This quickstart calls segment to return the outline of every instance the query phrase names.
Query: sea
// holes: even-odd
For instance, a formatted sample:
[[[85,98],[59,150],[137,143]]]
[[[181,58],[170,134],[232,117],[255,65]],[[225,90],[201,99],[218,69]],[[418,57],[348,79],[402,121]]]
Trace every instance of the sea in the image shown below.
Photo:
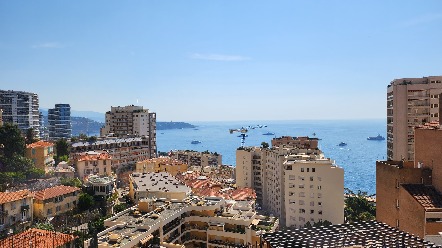
[[[245,140],[245,146],[260,146],[263,141],[271,144],[271,138],[285,136],[306,136],[320,138],[319,147],[324,152],[325,156],[335,161],[336,164],[344,169],[344,186],[355,192],[359,190],[372,194],[376,193],[375,179],[376,160],[386,160],[386,140],[378,141],[369,141],[366,137],[381,135],[386,137],[386,119],[371,119],[369,120],[307,120],[285,121],[247,121],[203,122],[189,122],[197,128],[162,130],[157,130],[157,151],[166,152],[173,150],[188,150],[216,152],[222,155],[223,164],[235,166],[236,160],[236,149],[241,146],[241,139],[238,132],[230,134],[228,129],[237,129],[250,126],[266,126],[261,128],[250,129]],[[199,145],[190,143],[194,140],[200,141]],[[338,146],[342,142],[346,143],[346,146]],[[263,135],[266,133],[274,133],[274,135]]]

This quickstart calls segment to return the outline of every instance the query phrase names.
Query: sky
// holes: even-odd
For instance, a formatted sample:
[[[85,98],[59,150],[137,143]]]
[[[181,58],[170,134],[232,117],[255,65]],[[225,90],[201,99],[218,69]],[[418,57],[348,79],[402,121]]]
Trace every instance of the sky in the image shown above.
[[[386,88],[391,81],[398,78],[442,75],[442,1],[353,1],[347,0],[301,1],[195,0],[179,1],[77,1],[0,1],[0,90],[19,90],[38,93],[41,108],[51,108],[57,103],[69,103],[74,110],[105,112],[112,106],[140,105],[156,113],[158,121],[300,120],[305,119],[361,119],[386,118]]]

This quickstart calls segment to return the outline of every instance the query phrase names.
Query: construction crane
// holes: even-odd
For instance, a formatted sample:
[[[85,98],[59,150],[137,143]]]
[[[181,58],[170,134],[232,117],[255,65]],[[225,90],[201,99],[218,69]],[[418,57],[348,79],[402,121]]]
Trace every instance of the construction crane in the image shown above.
[[[241,133],[237,136],[240,137],[241,137],[241,147],[244,147],[245,143],[245,138],[249,136],[246,133],[251,129],[253,129],[267,127],[266,125],[255,125],[257,126],[252,126],[242,127],[238,129],[229,129],[230,134],[237,132]]]

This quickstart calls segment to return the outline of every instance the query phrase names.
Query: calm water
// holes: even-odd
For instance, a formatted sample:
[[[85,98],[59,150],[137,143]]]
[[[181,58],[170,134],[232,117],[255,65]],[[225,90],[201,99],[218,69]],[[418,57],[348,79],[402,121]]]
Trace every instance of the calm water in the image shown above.
[[[238,133],[230,134],[229,129],[260,125],[268,125],[265,128],[250,130],[245,142],[245,146],[259,146],[264,141],[269,143],[273,136],[263,134],[269,132],[275,133],[275,137],[286,136],[311,136],[314,132],[320,140],[319,145],[325,156],[335,160],[337,164],[345,169],[345,186],[353,190],[362,190],[374,195],[375,191],[375,160],[386,160],[386,141],[368,141],[366,137],[380,134],[386,138],[386,120],[339,120],[337,121],[289,121],[229,122],[192,122],[199,129],[157,130],[157,141],[158,151],[169,151],[175,149],[218,152],[223,155],[223,164],[235,165],[236,161],[235,155],[236,149],[240,146],[241,138],[237,137]],[[200,140],[201,144],[191,144],[191,140]],[[340,142],[344,142],[348,145],[344,147],[337,146]]]

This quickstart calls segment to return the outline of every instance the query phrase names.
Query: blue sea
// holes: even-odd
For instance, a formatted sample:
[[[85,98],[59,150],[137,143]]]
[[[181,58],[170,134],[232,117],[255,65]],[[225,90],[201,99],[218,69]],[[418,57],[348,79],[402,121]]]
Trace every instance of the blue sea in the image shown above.
[[[269,143],[273,137],[288,136],[308,136],[313,137],[314,132],[320,140],[319,145],[325,156],[335,160],[336,164],[343,168],[345,172],[345,187],[354,191],[361,190],[375,195],[375,180],[376,160],[386,160],[386,140],[380,141],[369,141],[366,137],[380,134],[386,138],[386,120],[333,120],[277,121],[264,121],[206,122],[190,122],[198,128],[191,129],[157,130],[157,143],[158,151],[167,152],[171,150],[190,150],[203,151],[207,150],[222,154],[223,164],[236,165],[236,150],[241,144],[241,140],[237,133],[230,134],[228,129],[236,129],[248,126],[267,125],[267,127],[249,130],[245,142],[245,146],[259,146],[263,141]],[[201,144],[191,144],[191,140],[200,140]],[[337,146],[341,141],[347,143],[345,147]],[[274,133],[276,135],[262,135],[268,132]]]

